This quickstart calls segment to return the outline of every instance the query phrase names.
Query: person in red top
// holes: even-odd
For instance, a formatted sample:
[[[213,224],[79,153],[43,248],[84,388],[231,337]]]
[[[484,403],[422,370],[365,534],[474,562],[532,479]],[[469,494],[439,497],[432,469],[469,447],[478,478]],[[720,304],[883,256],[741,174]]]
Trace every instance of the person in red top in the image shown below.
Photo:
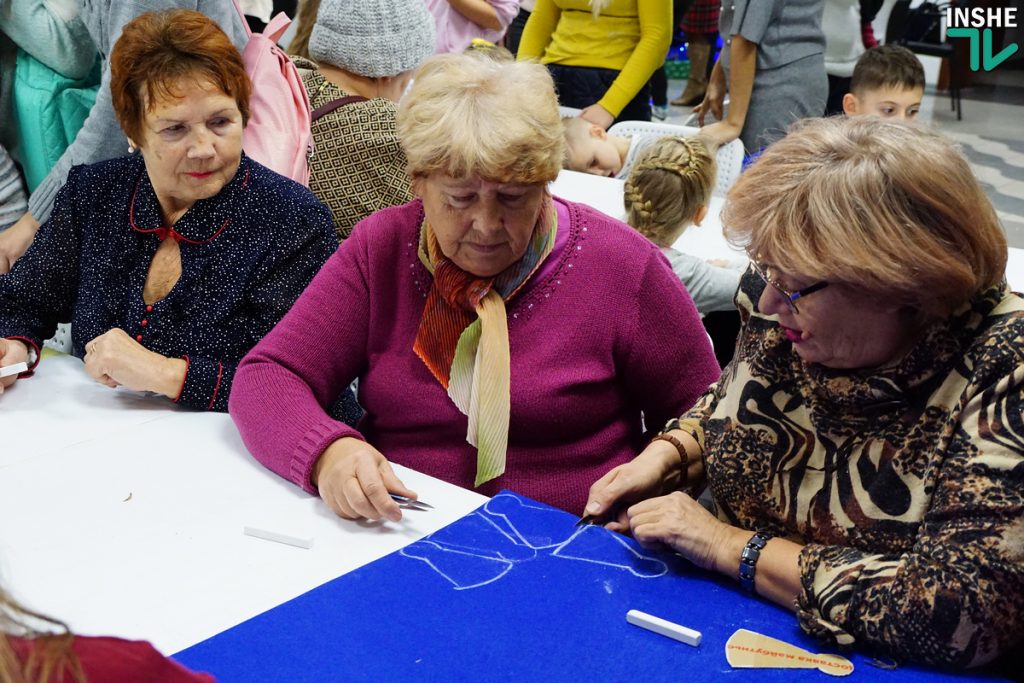
[[[192,672],[162,655],[148,642],[127,640],[111,637],[86,637],[72,634],[63,623],[33,612],[21,606],[0,587],[0,683],[214,683],[215,679],[208,674]],[[52,627],[54,631],[40,631],[30,625],[41,622]]]

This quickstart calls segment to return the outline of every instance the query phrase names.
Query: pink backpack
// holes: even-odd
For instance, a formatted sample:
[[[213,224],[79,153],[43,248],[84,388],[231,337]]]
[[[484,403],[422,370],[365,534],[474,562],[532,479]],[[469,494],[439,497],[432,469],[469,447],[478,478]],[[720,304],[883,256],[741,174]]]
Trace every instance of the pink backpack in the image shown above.
[[[246,70],[252,82],[252,93],[250,103],[250,118],[243,134],[243,149],[251,158],[282,175],[308,186],[309,175],[308,158],[312,151],[311,119],[309,99],[297,68],[287,55],[277,46],[277,42],[292,22],[283,12],[272,18],[262,34],[252,34],[237,0],[232,0],[250,36],[242,54]]]

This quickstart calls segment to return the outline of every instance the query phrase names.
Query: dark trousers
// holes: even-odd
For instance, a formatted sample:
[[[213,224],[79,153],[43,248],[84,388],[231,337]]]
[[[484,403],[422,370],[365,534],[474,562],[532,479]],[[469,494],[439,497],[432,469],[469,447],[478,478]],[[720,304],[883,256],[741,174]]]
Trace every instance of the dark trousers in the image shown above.
[[[884,3],[884,0],[860,0],[860,7],[861,23],[867,23],[873,21]]]
[[[828,75],[828,81],[829,89],[825,114],[827,116],[839,114],[843,114],[843,99],[846,93],[850,92],[850,85],[853,78]]]
[[[287,16],[294,18],[296,14],[297,4],[297,0],[274,0],[271,17],[275,16],[280,12],[285,12]],[[249,25],[251,31],[255,33],[260,33],[265,29],[266,25],[261,20],[246,14],[246,20]]]
[[[663,64],[652,75],[648,82],[651,92],[652,105],[666,107],[668,103],[667,91],[668,81]],[[672,29],[674,37],[684,16],[695,0],[673,0],[673,22]]]
[[[553,77],[560,105],[582,109],[598,102],[603,96],[620,72],[616,70],[599,68],[569,66],[549,64],[548,68]],[[646,83],[621,112],[615,121],[634,120],[651,121],[650,84]]]
[[[505,37],[505,46],[513,55],[517,54],[520,41],[526,23],[531,13],[524,9],[520,9],[518,14],[509,25]]]
[[[668,81],[664,65],[661,65],[652,75],[649,81],[649,86],[651,90],[652,105],[665,107],[668,103],[667,91]]]

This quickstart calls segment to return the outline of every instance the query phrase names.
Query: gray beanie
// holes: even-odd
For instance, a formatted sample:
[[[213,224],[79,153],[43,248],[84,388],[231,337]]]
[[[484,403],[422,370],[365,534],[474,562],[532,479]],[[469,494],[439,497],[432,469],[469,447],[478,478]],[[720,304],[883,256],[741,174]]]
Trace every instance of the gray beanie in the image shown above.
[[[328,64],[362,76],[372,78],[394,76],[416,67],[435,52],[435,26],[433,17],[422,0],[322,0],[309,42],[309,54],[316,62]]]

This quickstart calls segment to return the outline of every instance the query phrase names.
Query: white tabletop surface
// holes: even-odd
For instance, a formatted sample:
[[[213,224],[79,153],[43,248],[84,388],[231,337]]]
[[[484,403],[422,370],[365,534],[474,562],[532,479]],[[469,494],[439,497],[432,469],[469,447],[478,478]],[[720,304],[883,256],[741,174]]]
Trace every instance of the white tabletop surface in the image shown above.
[[[176,652],[395,550],[458,519],[486,501],[483,496],[397,466],[399,477],[437,510],[426,512],[406,511],[401,523],[359,523],[339,519],[319,500],[265,469],[247,453],[228,415],[180,410],[165,400],[92,384],[78,359],[61,355],[43,358],[35,377],[19,381],[0,397],[0,425],[5,441],[0,457],[0,578],[25,605],[66,621],[77,633],[151,640],[164,653]],[[242,535],[244,525],[312,539],[313,547],[307,550]]]
[[[625,220],[622,180],[567,170],[562,170],[557,178],[551,185],[551,194],[568,200],[589,205],[619,220]],[[707,259],[746,260],[745,254],[729,245],[722,234],[720,216],[725,199],[718,197],[712,197],[707,216],[701,226],[690,226],[673,245],[677,250]],[[1024,249],[1010,247],[1006,275],[1013,291],[1024,292]]]

